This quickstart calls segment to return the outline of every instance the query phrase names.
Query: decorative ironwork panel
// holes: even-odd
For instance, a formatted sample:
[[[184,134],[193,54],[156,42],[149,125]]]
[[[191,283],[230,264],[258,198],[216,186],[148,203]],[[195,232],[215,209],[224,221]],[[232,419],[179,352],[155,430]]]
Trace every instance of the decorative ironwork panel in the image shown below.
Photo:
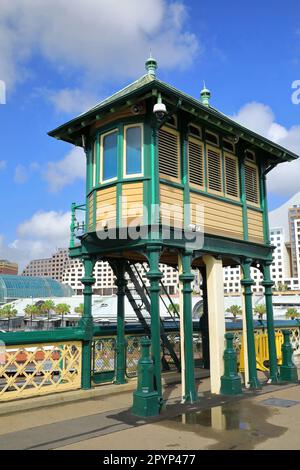
[[[140,341],[142,336],[128,336],[126,339],[126,375],[129,377],[133,377],[137,375],[137,366],[140,356]]]
[[[0,356],[0,401],[3,401],[41,395],[56,392],[78,389],[81,385],[81,375],[82,345],[79,341],[52,343],[13,346],[3,347]]]
[[[94,338],[92,346],[92,369],[93,373],[110,372],[115,370],[115,362],[116,340],[114,337],[107,337],[103,338],[95,339]]]

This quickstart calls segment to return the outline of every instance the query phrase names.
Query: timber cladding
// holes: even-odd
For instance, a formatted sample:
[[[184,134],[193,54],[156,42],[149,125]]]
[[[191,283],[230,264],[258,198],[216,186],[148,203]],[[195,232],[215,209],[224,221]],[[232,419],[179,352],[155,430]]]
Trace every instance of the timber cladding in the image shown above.
[[[93,227],[93,222],[94,204],[94,196],[92,192],[88,198],[88,231],[92,231]]]
[[[178,188],[173,187],[165,184],[160,184],[160,203],[161,223],[164,225],[169,225],[173,226],[182,227],[183,225],[183,190]]]
[[[97,191],[96,202],[97,206],[96,215],[96,224],[98,230],[106,226],[109,228],[115,227],[116,225],[117,206],[116,193],[116,186],[106,188]]]
[[[191,223],[199,226],[199,214],[201,214],[201,207],[203,207],[203,212],[204,232],[217,235],[230,237],[239,239],[243,239],[243,228],[242,207],[238,205],[197,194],[190,192],[191,216]]]
[[[143,182],[135,182],[133,183],[123,184],[122,187],[121,214],[122,212],[122,226],[137,225],[141,225],[143,222]]]
[[[262,213],[252,209],[248,208],[247,212],[248,220],[248,233],[249,241],[261,243],[265,242],[264,241],[263,218],[264,217]]]

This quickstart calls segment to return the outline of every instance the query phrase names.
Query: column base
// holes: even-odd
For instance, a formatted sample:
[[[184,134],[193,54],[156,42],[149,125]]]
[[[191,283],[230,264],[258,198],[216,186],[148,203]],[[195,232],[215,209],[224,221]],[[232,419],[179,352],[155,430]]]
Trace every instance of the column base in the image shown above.
[[[129,382],[125,379],[117,379],[117,378],[112,382],[116,385],[120,385],[128,383]]]
[[[221,379],[221,389],[220,391],[221,395],[241,395],[242,393],[242,389],[241,378],[237,375],[232,377],[228,377],[222,376]]]
[[[199,402],[199,398],[197,394],[190,393],[190,394],[185,395],[182,399],[181,403],[186,404],[193,404]]]
[[[158,393],[154,391],[150,393],[144,394],[138,391],[133,393],[133,405],[131,411],[133,415],[141,417],[153,417],[159,415],[160,407]]]
[[[297,370],[296,366],[281,366],[280,369],[280,381],[284,382],[288,382],[297,383],[298,381],[298,377]]]
[[[253,379],[249,379],[249,389],[255,390],[259,390],[262,389],[262,385],[258,379],[256,378],[251,378]]]

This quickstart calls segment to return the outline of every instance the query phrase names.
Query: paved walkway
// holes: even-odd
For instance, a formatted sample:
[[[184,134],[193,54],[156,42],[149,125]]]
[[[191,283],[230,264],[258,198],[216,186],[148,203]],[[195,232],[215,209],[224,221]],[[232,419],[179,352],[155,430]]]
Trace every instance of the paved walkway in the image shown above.
[[[240,399],[214,396],[209,393],[209,379],[203,379],[199,385],[199,402],[192,407],[180,404],[180,385],[170,385],[165,387],[164,395],[168,400],[168,405],[158,419],[146,420],[134,417],[129,412],[132,400],[132,391],[124,392],[119,394],[96,397],[74,403],[53,405],[46,408],[31,410],[0,416],[0,449],[103,449],[107,450],[122,449],[173,450],[200,449],[300,449],[300,385],[275,386],[267,384],[261,392],[255,394],[248,392]]]

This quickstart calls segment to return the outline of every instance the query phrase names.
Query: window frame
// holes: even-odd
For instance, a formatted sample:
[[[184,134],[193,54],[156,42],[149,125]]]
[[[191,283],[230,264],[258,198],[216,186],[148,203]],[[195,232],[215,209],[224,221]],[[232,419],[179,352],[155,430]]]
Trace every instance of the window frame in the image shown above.
[[[224,151],[223,150],[224,168],[224,195],[225,197],[233,200],[240,201],[240,190],[239,171],[239,164],[238,157],[234,154],[230,152]],[[230,158],[230,159],[235,161],[237,180],[237,196],[234,196],[227,193],[227,188],[226,167],[226,157]]]
[[[221,135],[217,134],[209,129],[205,128],[204,131],[204,136],[203,136],[205,141],[209,146],[211,145],[215,147],[220,148],[220,136]],[[206,138],[206,133],[208,133],[216,137],[217,139],[217,143],[212,142],[207,139]]]
[[[223,169],[223,163],[222,152],[221,148],[216,146],[217,145],[206,144],[206,151],[205,153],[207,178],[206,177],[207,188],[207,192],[222,197],[224,197],[224,183],[223,178],[224,174]],[[214,152],[218,151],[219,153],[220,180],[221,180],[221,190],[219,191],[210,188],[209,180],[210,182],[209,173],[208,153],[208,149],[211,148]]]
[[[159,179],[161,179],[177,183],[181,183],[182,178],[181,161],[181,150],[180,133],[178,130],[171,126],[167,126],[164,124],[160,129],[163,131],[171,133],[176,136],[177,140],[177,151],[178,156],[177,160],[178,164],[178,175],[176,178],[174,177],[161,172],[159,166],[159,145],[157,145],[158,161],[158,171]],[[157,142],[158,142],[159,137],[158,135]]]
[[[118,146],[119,136],[119,130],[117,127],[112,129],[101,134],[100,135],[100,143],[99,141],[100,147],[100,173],[99,178],[100,184],[104,184],[109,183],[118,179],[118,150],[119,144]],[[103,180],[103,170],[104,158],[103,160],[104,152],[103,143],[105,137],[116,132],[117,140],[117,172],[116,176],[108,179]]]
[[[257,208],[261,208],[261,204],[260,200],[261,196],[260,191],[260,187],[259,170],[257,164],[251,161],[247,160],[245,160],[245,165],[244,163],[245,169],[245,196],[247,207],[250,206],[256,207]],[[256,183],[257,189],[257,198],[258,202],[256,203],[247,199],[246,188],[246,165],[255,169],[256,177],[257,185]]]
[[[188,175],[189,186],[196,189],[203,191],[205,191],[206,180],[205,171],[205,163],[206,155],[205,146],[203,140],[198,137],[196,137],[192,134],[188,134],[187,141],[187,145]],[[191,182],[190,175],[190,160],[189,147],[189,143],[190,141],[194,142],[196,145],[200,145],[202,149],[202,167],[203,181],[203,185],[201,185]]]
[[[132,124],[124,125],[123,132],[123,178],[129,179],[132,178],[139,177],[143,177],[144,175],[144,127],[142,123],[134,123],[136,124]],[[135,127],[140,127],[141,131],[141,173],[127,174],[127,165],[126,167],[127,159],[127,151],[126,153],[127,147],[126,145],[127,129]]]

